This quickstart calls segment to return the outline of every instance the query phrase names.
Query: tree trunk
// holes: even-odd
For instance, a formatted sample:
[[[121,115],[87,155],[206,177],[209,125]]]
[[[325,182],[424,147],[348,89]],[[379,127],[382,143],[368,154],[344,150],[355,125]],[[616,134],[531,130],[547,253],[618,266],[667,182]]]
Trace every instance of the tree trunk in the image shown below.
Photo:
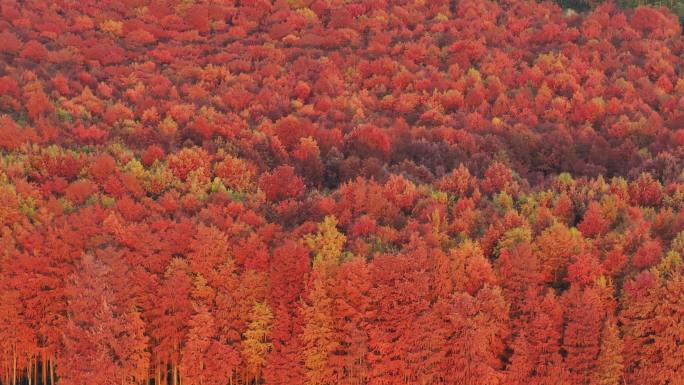
[[[47,385],[47,372],[46,367],[47,369],[47,361],[46,352],[44,348],[42,351],[41,365],[42,379],[42,385]]]
[[[158,358],[155,367],[155,385],[161,385],[161,375],[160,370],[161,372],[160,365]]]
[[[54,367],[54,362],[51,358],[49,361],[50,371],[50,384],[53,385],[55,384],[54,373],[55,372]]]
[[[13,348],[13,360],[12,379],[12,385],[17,385],[17,380],[16,382],[17,376],[17,360],[16,349],[16,345],[14,345]]]
[[[174,357],[173,362],[171,362],[171,385],[178,385],[178,379],[176,376],[176,360]]]

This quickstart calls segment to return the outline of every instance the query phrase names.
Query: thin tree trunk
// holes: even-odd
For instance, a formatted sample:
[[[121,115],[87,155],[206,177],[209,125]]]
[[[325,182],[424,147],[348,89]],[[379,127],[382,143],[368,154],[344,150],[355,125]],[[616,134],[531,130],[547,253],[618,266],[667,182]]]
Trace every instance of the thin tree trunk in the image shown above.
[[[14,345],[13,348],[13,366],[12,379],[12,383],[13,385],[17,385],[17,380],[16,382],[17,376],[17,360],[16,349],[16,345]]]
[[[46,352],[44,348],[42,351],[41,365],[42,377],[42,385],[47,385],[47,369],[46,371],[47,365],[47,361]]]
[[[176,360],[175,357],[171,363],[171,385],[178,385],[178,379],[176,376]]]
[[[54,362],[51,358],[49,361],[50,371],[50,384],[53,385],[55,384],[54,371],[55,373],[54,366]]]
[[[155,367],[155,385],[162,385],[160,384],[161,380],[161,375],[160,370],[161,372],[159,360],[158,358]]]

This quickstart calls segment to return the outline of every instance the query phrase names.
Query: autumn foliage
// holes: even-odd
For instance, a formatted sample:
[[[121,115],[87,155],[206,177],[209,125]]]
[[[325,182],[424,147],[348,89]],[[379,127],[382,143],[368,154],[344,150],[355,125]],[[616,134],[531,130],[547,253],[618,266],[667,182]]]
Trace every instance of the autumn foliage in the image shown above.
[[[608,2],[580,15],[545,1],[266,0],[236,1],[81,0],[33,1],[2,0],[0,10],[0,385],[15,385],[680,385],[684,376],[684,41],[678,19],[664,8],[622,9]]]

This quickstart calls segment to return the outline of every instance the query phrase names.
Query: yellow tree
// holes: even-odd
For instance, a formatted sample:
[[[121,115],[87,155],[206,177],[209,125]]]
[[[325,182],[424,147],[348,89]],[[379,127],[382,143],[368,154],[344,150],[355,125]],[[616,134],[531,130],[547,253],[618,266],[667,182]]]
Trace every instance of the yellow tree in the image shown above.
[[[311,385],[330,383],[332,370],[329,360],[336,347],[334,332],[333,303],[330,284],[341,257],[343,247],[346,241],[346,236],[337,229],[337,219],[333,216],[326,216],[323,222],[319,224],[317,233],[306,238],[306,242],[314,254],[314,265],[311,277],[308,297],[303,306],[304,317],[307,321],[304,327],[302,337],[304,344],[304,361],[307,371],[307,383]]]
[[[337,229],[337,219],[333,216],[326,216],[323,222],[318,225],[318,231],[315,235],[309,236],[305,239],[307,244],[315,254],[314,257],[314,266],[321,264],[328,266],[338,264],[341,255],[343,247],[346,241],[346,236]]]
[[[337,344],[334,337],[333,302],[329,294],[325,277],[315,269],[312,287],[308,300],[303,307],[304,316],[307,321],[304,327],[302,338],[304,345],[304,361],[307,371],[307,385],[320,385],[332,382],[331,375],[332,369],[328,362],[331,355],[335,350]]]
[[[248,328],[243,334],[242,349],[243,356],[246,366],[248,383],[253,379],[258,383],[263,367],[266,362],[267,356],[272,347],[269,336],[273,320],[273,315],[270,308],[266,303],[256,302],[253,306],[250,314]]]
[[[623,344],[617,327],[614,320],[608,319],[604,322],[602,334],[600,352],[597,359],[594,373],[592,383],[596,385],[619,385],[622,381],[622,376],[624,368],[624,362],[622,354]]]

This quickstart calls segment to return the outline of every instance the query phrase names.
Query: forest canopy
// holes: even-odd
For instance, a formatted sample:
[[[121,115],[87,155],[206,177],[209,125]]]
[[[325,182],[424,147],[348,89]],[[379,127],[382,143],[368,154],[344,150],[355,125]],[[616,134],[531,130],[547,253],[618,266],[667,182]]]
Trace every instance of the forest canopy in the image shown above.
[[[9,385],[679,385],[684,369],[684,38],[678,16],[667,8],[592,2],[582,12],[569,12],[563,4],[525,0],[427,0],[2,0],[0,10],[0,384]]]

